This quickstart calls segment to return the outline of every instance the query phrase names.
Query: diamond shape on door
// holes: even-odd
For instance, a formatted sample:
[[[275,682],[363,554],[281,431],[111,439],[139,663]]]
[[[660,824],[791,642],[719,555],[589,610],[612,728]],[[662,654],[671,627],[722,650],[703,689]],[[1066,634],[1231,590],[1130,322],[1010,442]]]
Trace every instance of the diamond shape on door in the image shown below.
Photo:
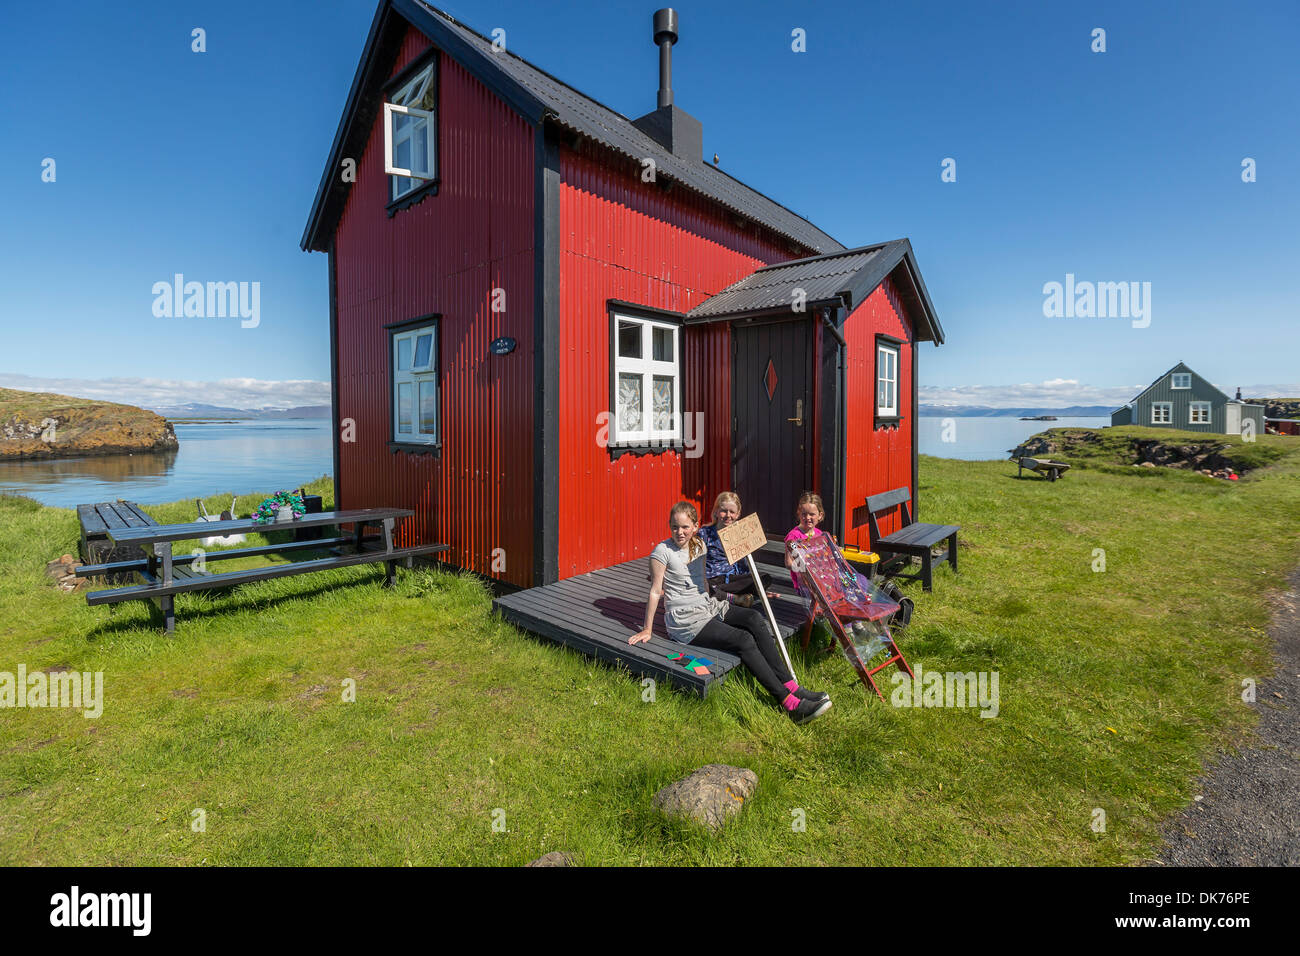
[[[772,400],[778,381],[773,361],[770,357],[763,380],[769,400]]]

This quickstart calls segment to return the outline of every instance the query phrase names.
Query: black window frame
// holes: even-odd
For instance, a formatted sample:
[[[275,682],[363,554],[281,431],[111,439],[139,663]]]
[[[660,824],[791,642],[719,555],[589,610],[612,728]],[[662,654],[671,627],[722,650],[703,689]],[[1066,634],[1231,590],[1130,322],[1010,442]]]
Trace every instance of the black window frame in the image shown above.
[[[434,87],[435,105],[433,110],[435,114],[433,139],[434,145],[434,177],[421,186],[396,199],[388,199],[385,209],[389,219],[399,211],[410,207],[429,197],[438,195],[443,167],[443,159],[441,147],[442,107],[440,66],[442,62],[435,48],[414,61],[383,86],[382,93],[383,98],[378,114],[382,124],[384,115],[382,104],[391,101],[389,97],[432,63],[433,68],[431,81]],[[385,196],[391,196],[393,175],[385,173]]]
[[[432,454],[436,457],[441,457],[444,415],[441,374],[443,353],[441,336],[442,316],[439,312],[384,325],[387,353],[388,385],[389,395],[388,438],[387,445],[392,453],[405,452],[419,454]],[[437,438],[436,442],[412,441],[400,439],[396,430],[397,394],[394,361],[394,336],[426,327],[431,326],[434,332],[434,360],[432,372],[437,390]],[[414,415],[419,415],[419,398],[417,389],[413,405]]]
[[[686,453],[685,436],[687,381],[687,364],[685,360],[686,338],[685,314],[615,299],[608,299],[606,305],[606,326],[609,336],[609,388],[610,406],[607,412],[611,420],[606,422],[607,436],[613,431],[612,419],[617,412],[617,337],[614,332],[615,313],[678,325],[676,361],[681,395],[681,417],[682,437],[680,441],[640,444],[616,444],[607,438],[606,447],[612,461],[628,453],[637,456],[661,454],[672,452],[682,455]]]
[[[903,393],[901,388],[902,348],[908,344],[905,340],[878,332],[873,338],[873,349],[871,358],[873,423],[875,428],[900,426],[906,417],[902,412]],[[895,387],[895,415],[879,415],[879,366],[878,357],[881,343],[893,348],[897,357]]]

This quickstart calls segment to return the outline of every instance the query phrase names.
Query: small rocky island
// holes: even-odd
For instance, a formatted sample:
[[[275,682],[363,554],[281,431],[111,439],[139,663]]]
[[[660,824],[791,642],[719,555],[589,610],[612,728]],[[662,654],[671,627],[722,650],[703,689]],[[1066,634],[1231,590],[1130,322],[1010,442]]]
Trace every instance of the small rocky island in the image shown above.
[[[46,393],[29,392],[0,388],[0,460],[74,457],[174,451],[179,447],[172,424],[155,413],[133,406]]]

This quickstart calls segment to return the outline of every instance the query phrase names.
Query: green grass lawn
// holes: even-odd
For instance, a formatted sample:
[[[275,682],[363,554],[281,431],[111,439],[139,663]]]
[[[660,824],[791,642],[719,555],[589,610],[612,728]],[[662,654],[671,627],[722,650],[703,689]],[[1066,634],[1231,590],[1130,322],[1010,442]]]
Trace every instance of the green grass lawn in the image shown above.
[[[1215,749],[1249,739],[1252,711],[1240,700],[1241,680],[1270,673],[1267,595],[1300,560],[1300,440],[1277,461],[1235,484],[1164,470],[1076,469],[1061,481],[1017,480],[1011,463],[921,459],[921,518],[962,524],[961,575],[938,571],[933,594],[908,586],[918,605],[902,649],[926,670],[999,672],[1000,715],[984,720],[975,709],[896,709],[866,694],[840,656],[796,664],[809,685],[832,692],[836,704],[826,718],[795,728],[747,676],[734,676],[704,703],[663,688],[646,704],[639,680],[528,636],[491,616],[488,590],[474,577],[426,570],[402,571],[397,589],[382,589],[382,565],[269,581],[220,595],[179,597],[176,635],[161,635],[143,605],[88,609],[81,594],[61,594],[44,575],[44,563],[76,548],[76,516],[21,499],[0,498],[0,671],[61,666],[105,673],[104,713],[96,720],[68,710],[0,710],[0,864],[521,864],[549,850],[569,850],[585,864],[1122,864],[1154,856],[1159,822],[1191,801],[1195,777]],[[751,767],[761,780],[754,800],[717,836],[661,819],[649,804],[657,788],[710,761]],[[147,508],[163,522],[190,518],[192,504]],[[1106,832],[1093,832],[1094,807],[1106,811]],[[191,813],[202,808],[207,829],[194,832]],[[347,678],[356,681],[356,702],[342,700]],[[494,810],[504,811],[505,833],[493,830]],[[796,809],[806,814],[806,831],[792,828]]]

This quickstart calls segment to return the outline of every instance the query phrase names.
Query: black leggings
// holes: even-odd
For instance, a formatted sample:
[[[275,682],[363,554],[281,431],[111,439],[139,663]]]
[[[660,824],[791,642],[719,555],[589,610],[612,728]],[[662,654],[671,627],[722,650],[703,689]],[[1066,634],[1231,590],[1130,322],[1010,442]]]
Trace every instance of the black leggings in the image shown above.
[[[713,617],[688,646],[692,648],[707,648],[725,651],[737,655],[763,687],[778,701],[783,701],[790,692],[783,684],[792,679],[765,616],[756,609],[731,606],[721,619]]]

